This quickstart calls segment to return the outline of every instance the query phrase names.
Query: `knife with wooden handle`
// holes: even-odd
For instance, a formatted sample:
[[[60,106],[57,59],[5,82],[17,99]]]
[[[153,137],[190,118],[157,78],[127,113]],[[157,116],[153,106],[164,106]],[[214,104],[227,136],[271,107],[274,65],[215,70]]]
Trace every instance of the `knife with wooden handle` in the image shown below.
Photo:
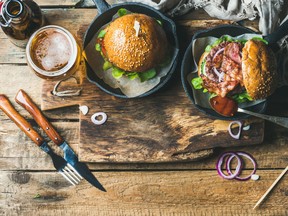
[[[45,141],[44,140],[33,128],[29,122],[22,116],[18,113],[5,95],[1,94],[0,97],[0,109],[12,120],[13,120],[16,125],[30,138],[36,143],[36,145],[40,147]]]
[[[45,132],[48,136],[56,145],[60,146],[64,141],[64,140],[57,132],[52,125],[46,118],[34,103],[30,97],[22,90],[19,90],[19,91],[17,94],[15,99],[18,104],[19,104],[28,111],[37,123]]]
[[[63,172],[63,168],[67,166],[67,161],[59,155],[55,154],[48,144],[36,130],[34,130],[30,123],[22,116],[17,111],[10,102],[8,98],[4,95],[0,93],[0,108],[23,132],[36,143],[37,147],[38,146],[51,157],[54,166],[57,171],[66,179],[71,183],[75,185]]]
[[[53,126],[46,118],[40,110],[35,104],[25,91],[21,90],[20,89],[15,98],[16,102],[19,104],[28,111],[37,123],[44,131],[54,143],[64,150],[64,159],[76,169],[83,178],[84,178],[94,186],[103,191],[107,191],[105,189],[95,177],[86,165],[86,164],[79,162],[78,158],[75,153],[66,142],[59,134],[54,128]]]

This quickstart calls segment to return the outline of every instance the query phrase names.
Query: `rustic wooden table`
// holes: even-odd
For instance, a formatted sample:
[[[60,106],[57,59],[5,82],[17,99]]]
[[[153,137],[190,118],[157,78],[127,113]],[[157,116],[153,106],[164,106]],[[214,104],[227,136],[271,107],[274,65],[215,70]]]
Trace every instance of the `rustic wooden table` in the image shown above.
[[[90,168],[107,190],[105,194],[84,181],[76,187],[72,186],[55,171],[49,157],[36,146],[4,113],[0,111],[0,215],[118,215],[288,215],[288,189],[287,176],[278,184],[258,210],[252,210],[253,206],[287,165],[288,161],[288,134],[286,129],[267,122],[265,126],[265,136],[263,144],[247,147],[223,149],[216,150],[213,156],[197,162],[148,164],[111,164],[107,163],[89,164]],[[38,129],[35,123],[27,113],[14,102],[14,98],[19,88],[24,89],[40,106],[42,81],[32,73],[26,64],[24,50],[16,47],[9,42],[4,33],[0,30],[0,92],[7,95],[20,112]],[[42,6],[49,23],[64,26],[82,40],[85,31],[97,12],[95,8],[87,7],[87,2],[75,0],[51,1],[38,0],[37,3]],[[220,153],[229,150],[239,150],[248,152],[256,158],[258,165],[257,173],[261,180],[241,182],[224,180],[217,175],[215,164]],[[53,124],[77,152],[77,144],[79,140],[79,111],[77,106],[45,112]],[[210,18],[204,11],[195,11],[176,21],[182,48],[186,47],[192,34],[197,30],[231,22],[218,20]],[[272,113],[287,115],[287,111],[281,106],[277,111],[267,109]],[[245,25],[257,30],[257,22],[247,21]],[[252,167],[248,166],[245,170],[251,171]]]

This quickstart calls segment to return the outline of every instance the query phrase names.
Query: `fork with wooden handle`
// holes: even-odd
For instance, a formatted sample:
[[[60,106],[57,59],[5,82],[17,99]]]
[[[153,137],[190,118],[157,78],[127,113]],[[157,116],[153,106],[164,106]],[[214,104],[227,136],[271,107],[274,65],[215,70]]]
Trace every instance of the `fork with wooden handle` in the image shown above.
[[[16,110],[5,95],[1,94],[0,95],[0,108],[24,133],[35,142],[38,147],[39,147],[51,157],[53,164],[57,171],[67,180],[72,184],[75,185],[79,183],[82,177],[80,176],[76,170],[61,157],[53,152],[51,148],[50,148],[45,140],[41,136],[38,132],[34,130],[30,123],[22,116]]]

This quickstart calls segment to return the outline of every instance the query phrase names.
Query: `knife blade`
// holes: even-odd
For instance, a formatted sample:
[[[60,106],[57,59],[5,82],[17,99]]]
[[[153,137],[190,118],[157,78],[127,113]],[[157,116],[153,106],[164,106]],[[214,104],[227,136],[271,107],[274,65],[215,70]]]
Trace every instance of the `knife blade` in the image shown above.
[[[48,121],[44,115],[24,90],[20,89],[17,94],[15,98],[16,102],[29,112],[34,119],[37,123],[44,131],[53,142],[63,150],[64,154],[64,158],[70,165],[74,167],[77,172],[91,184],[97,188],[105,192],[106,192],[106,190],[93,174],[92,174],[87,165],[81,162],[79,162],[79,160],[75,153],[67,143],[60,135],[55,129],[52,124]]]
[[[35,130],[33,128],[29,122],[21,115],[19,113],[14,107],[6,96],[2,94],[0,94],[0,109],[18,126],[33,142],[51,157],[54,166],[57,171],[66,179],[72,184],[75,185],[71,180],[64,175],[62,171],[63,167],[65,167],[67,163],[63,158],[53,152],[53,151],[47,143],[39,133]]]

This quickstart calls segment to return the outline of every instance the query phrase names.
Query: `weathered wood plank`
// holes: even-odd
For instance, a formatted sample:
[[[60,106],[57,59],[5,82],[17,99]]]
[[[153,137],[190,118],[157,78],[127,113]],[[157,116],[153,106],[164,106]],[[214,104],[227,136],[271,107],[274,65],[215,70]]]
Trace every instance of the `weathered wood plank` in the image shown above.
[[[7,65],[0,65],[1,76],[0,83],[0,90],[1,94],[5,94],[16,108],[18,110],[22,110],[20,114],[24,114],[23,109],[20,109],[18,105],[17,107],[15,100],[14,102],[14,97],[15,97],[19,89],[23,88],[35,101],[38,105],[40,102],[40,96],[41,84],[42,80],[35,76],[30,70],[27,66]],[[1,116],[6,116],[1,110]]]
[[[275,125],[268,123],[266,125],[266,138],[263,144],[255,146],[249,146],[245,147],[217,149],[213,156],[196,162],[168,163],[112,163],[103,163],[89,164],[89,167],[94,170],[184,170],[207,169],[215,169],[215,164],[220,154],[226,151],[239,151],[239,150],[247,152],[254,156],[260,169],[275,168],[283,168],[287,166],[288,160],[288,143],[287,145],[288,136],[285,129]],[[55,170],[48,155],[43,152],[28,138],[24,134],[16,125],[9,120],[3,120],[1,116],[0,121],[0,170]],[[79,153],[79,122],[52,122],[55,127],[77,153]],[[40,130],[42,135],[48,140],[44,133]],[[61,151],[54,147],[54,148],[59,154]],[[247,168],[252,168],[250,163]]]
[[[48,155],[35,145],[35,143],[29,138],[10,120],[1,120],[0,129],[0,170],[11,170],[9,169],[18,170],[55,170],[51,160],[50,156]],[[79,122],[52,122],[57,131],[64,137],[71,147],[75,152],[79,152],[78,144],[79,144]],[[56,153],[63,156],[62,150],[54,145],[40,127],[36,125],[35,121],[31,121],[32,126],[42,135]]]
[[[264,203],[256,210],[251,209],[257,201],[276,178],[280,174],[281,170],[260,170],[257,172],[262,178],[258,181],[251,181],[244,182],[224,180],[217,176],[216,171],[183,171],[179,172],[175,171],[167,172],[96,172],[94,174],[107,190],[106,194],[94,188],[84,181],[76,187],[71,186],[59,173],[1,172],[0,175],[1,180],[0,191],[0,214],[13,215],[90,215],[211,215],[212,211],[214,215],[288,215],[288,209],[282,206],[288,202],[287,189],[288,185],[287,176],[282,179]]]
[[[35,74],[33,74],[29,67],[25,65],[0,65],[1,76],[0,83],[0,93],[7,95],[7,96],[15,107],[21,114],[27,118],[31,118],[27,111],[26,111],[14,101],[14,99],[19,89],[23,89],[26,91],[39,107],[42,101],[41,96],[42,83],[42,79],[38,78]],[[78,107],[67,107],[69,108],[64,108],[60,110],[56,110],[45,112],[46,116],[51,119],[60,119],[79,120],[79,111]],[[1,110],[0,113],[1,119],[9,119]],[[52,91],[53,87],[52,85],[49,90]]]
[[[238,140],[231,138],[227,132],[229,122],[213,120],[199,112],[191,103],[182,88],[179,80],[174,80],[173,85],[169,86],[165,90],[148,97],[137,99],[130,99],[126,100],[113,97],[104,93],[91,84],[87,83],[83,84],[83,93],[81,99],[90,109],[89,115],[80,115],[80,160],[88,162],[165,162],[192,160],[198,158],[195,151],[218,147],[237,146],[242,146],[263,143],[264,127],[263,121],[250,120],[251,128],[247,133],[243,134],[242,139]],[[92,114],[103,110],[108,116],[108,120],[105,125],[97,126],[93,125],[90,119]]]
[[[43,0],[33,0],[41,7],[45,7],[49,6],[49,7],[53,6],[57,7],[72,6],[76,6],[76,5],[81,3],[83,1],[81,0],[52,0],[47,1]]]

